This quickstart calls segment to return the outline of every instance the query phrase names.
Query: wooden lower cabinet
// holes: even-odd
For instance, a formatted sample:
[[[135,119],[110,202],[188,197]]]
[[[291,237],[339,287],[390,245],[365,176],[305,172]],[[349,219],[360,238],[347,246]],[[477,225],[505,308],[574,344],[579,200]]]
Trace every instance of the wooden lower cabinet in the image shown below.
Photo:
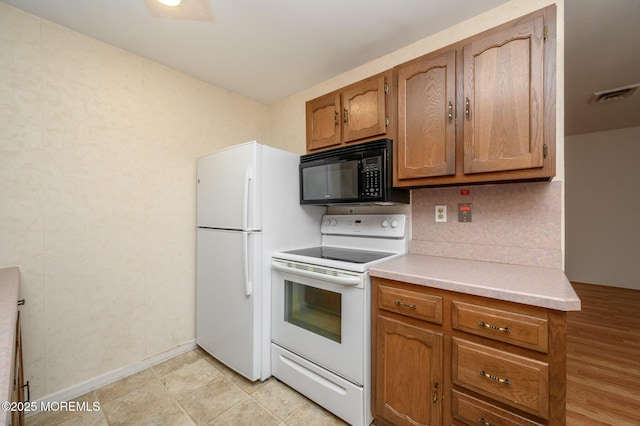
[[[376,382],[376,407],[379,407],[380,420],[385,420],[395,425],[435,425],[441,423],[441,400],[439,396],[443,373],[442,363],[443,349],[443,336],[428,329],[381,315],[376,316],[377,328],[378,355],[376,359],[375,369],[384,379]]]
[[[462,424],[487,426],[491,425],[498,426],[538,426],[542,424],[530,420],[515,414],[479,399],[475,398],[454,390],[452,393],[452,417]]]
[[[13,373],[14,377],[12,393],[12,402],[25,402],[24,393],[24,375],[23,370],[22,347],[20,317],[20,312],[18,312],[16,327],[16,340],[14,358]],[[15,426],[24,424],[24,411],[12,411],[11,416],[11,424]]]
[[[372,344],[373,414],[378,424],[405,425],[442,425],[527,426],[536,425],[553,426],[566,424],[566,313],[543,308],[448,291],[386,279],[372,278]]]
[[[453,337],[452,344],[452,382],[457,385],[513,406],[543,418],[548,418],[549,410],[549,367],[548,363],[513,354],[509,352],[495,349],[490,346],[478,344]]]

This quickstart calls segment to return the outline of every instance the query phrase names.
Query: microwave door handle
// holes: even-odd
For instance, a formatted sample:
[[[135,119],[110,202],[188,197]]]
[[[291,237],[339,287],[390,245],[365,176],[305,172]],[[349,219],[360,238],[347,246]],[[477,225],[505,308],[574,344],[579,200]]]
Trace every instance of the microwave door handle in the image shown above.
[[[245,171],[244,187],[243,200],[242,225],[242,230],[248,230],[249,224],[250,193],[250,187],[252,178],[252,170],[249,166]]]
[[[251,296],[253,287],[250,278],[249,272],[250,267],[249,250],[248,246],[249,244],[249,232],[242,232],[243,244],[243,262],[244,288],[245,296]]]

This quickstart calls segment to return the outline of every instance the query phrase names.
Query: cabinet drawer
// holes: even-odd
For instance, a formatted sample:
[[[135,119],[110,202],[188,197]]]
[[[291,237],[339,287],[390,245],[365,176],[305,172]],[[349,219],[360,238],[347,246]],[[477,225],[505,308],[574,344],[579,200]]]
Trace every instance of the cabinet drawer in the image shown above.
[[[377,285],[378,308],[438,324],[442,324],[443,320],[443,297],[426,294],[420,292],[402,289],[385,285]]]
[[[516,355],[460,339],[454,338],[452,342],[452,379],[453,383],[510,405],[543,418],[548,419],[549,397],[549,367],[547,363]]]
[[[471,425],[494,426],[540,426],[542,425],[486,402],[454,390],[452,393],[452,414],[454,419]]]
[[[548,351],[548,319],[542,317],[518,313],[505,309],[496,309],[453,300],[452,305],[452,327],[458,330],[545,353]]]

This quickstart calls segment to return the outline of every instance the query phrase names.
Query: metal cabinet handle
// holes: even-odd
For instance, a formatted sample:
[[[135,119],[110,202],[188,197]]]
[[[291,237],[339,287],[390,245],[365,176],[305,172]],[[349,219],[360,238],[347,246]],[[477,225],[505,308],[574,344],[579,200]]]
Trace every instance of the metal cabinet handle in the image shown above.
[[[30,383],[28,380],[26,383],[22,385],[22,388],[26,388],[27,395],[27,399],[23,402],[31,402],[30,399]]]
[[[337,126],[339,125],[339,113],[338,111],[334,111],[334,125]]]
[[[417,309],[417,307],[418,306],[414,305],[407,304],[399,300],[397,300],[396,299],[395,304],[399,306],[404,307],[411,309]]]
[[[490,324],[483,321],[479,321],[481,322],[478,322],[478,325],[483,327],[498,331],[501,331],[507,333],[511,333],[512,331],[507,327],[501,327]]]
[[[451,123],[453,119],[453,106],[451,101],[449,101],[448,106],[448,121]]]
[[[486,426],[494,426],[494,424],[488,421],[483,417],[482,417],[478,419],[478,422]]]
[[[436,381],[434,382],[433,393],[433,403],[437,403],[438,397],[438,381]]]
[[[470,117],[470,101],[468,97],[466,98],[465,107],[465,115],[468,120]]]
[[[479,375],[494,381],[508,385],[512,384],[508,378],[500,378],[498,377],[485,372],[484,370],[478,372]]]
[[[346,108],[344,108],[343,113],[343,122],[346,123],[348,122],[348,109]]]

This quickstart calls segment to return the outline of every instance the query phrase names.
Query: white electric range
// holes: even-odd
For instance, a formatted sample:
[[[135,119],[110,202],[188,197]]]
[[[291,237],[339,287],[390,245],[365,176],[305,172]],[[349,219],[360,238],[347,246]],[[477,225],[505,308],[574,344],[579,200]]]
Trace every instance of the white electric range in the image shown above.
[[[272,337],[271,357],[272,374],[279,379],[352,425],[369,425],[373,419],[371,413],[371,371],[370,336],[371,288],[368,270],[372,265],[400,256],[407,252],[409,241],[406,216],[397,214],[377,215],[325,215],[321,224],[322,240],[321,246],[274,253],[272,260]]]

